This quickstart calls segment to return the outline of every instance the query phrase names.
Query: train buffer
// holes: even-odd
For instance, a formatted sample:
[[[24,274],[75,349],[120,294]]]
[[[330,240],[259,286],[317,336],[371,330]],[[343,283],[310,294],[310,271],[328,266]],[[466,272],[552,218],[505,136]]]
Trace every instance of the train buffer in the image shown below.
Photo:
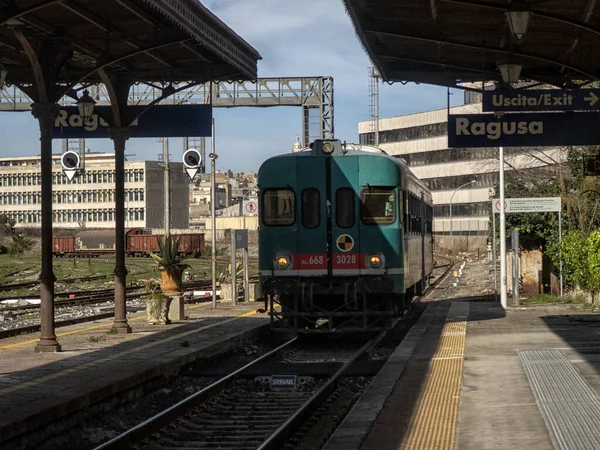
[[[324,447],[325,450],[452,449],[533,449],[538,450],[597,449],[600,441],[600,378],[599,374],[600,346],[598,342],[600,316],[584,311],[574,313],[570,306],[548,308],[537,306],[510,308],[505,312],[497,302],[448,302],[430,303],[415,325]]]

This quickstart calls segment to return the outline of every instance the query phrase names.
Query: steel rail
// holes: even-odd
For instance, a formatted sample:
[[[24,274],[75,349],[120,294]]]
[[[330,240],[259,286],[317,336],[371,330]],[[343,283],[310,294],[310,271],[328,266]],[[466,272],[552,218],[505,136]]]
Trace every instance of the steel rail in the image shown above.
[[[369,348],[377,343],[387,334],[388,330],[381,332],[361,347],[350,359],[346,361],[324,385],[314,394],[304,404],[300,409],[275,431],[272,435],[259,446],[257,450],[278,450],[283,448],[285,444],[293,435],[297,431],[302,427],[310,417],[334,391],[343,375],[357,359],[365,353]]]
[[[231,384],[235,377],[253,367],[258,363],[276,355],[298,340],[298,336],[271,351],[254,360],[198,392],[182,400],[174,405],[114,438],[95,448],[94,450],[120,450],[130,447],[140,440],[159,430],[166,425],[183,416],[196,407],[212,398],[221,392]]]

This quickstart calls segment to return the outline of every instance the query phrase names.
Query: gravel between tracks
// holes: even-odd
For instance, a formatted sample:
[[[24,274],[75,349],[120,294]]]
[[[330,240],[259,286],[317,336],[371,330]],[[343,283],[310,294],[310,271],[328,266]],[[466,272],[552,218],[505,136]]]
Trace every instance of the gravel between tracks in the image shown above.
[[[69,431],[49,440],[37,448],[41,450],[85,450],[92,449],[162,411],[174,404],[213,383],[218,378],[193,376],[194,367],[200,368],[208,366],[216,367],[220,364],[227,364],[234,363],[241,366],[281,344],[280,340],[268,342],[261,339],[227,355],[198,362],[183,370],[178,377],[172,380],[162,380],[163,385],[149,392],[138,398],[116,407],[105,413],[98,414],[93,417],[87,417],[84,423],[73,428]]]

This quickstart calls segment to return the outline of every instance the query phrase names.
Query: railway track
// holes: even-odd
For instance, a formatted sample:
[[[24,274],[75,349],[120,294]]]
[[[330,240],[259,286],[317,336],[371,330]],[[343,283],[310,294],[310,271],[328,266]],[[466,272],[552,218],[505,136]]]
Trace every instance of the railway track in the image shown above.
[[[81,297],[71,299],[67,299],[55,302],[55,308],[59,309],[88,304],[94,304],[108,302],[114,300],[114,288],[94,291],[80,291],[73,293],[63,293],[62,296],[75,294]],[[91,322],[102,319],[109,318],[114,316],[114,311],[101,313],[55,321],[55,327],[58,328],[80,323]],[[40,309],[40,304],[31,305],[0,307],[0,315],[8,314],[15,316],[37,313]],[[40,331],[40,324],[34,324],[4,330],[0,330],[0,339]],[[201,281],[184,283],[184,290],[199,289],[203,289],[210,288],[211,282],[203,280]],[[131,300],[138,299],[144,292],[143,287],[134,287],[127,288],[126,300]],[[204,297],[190,297],[185,301],[188,303],[202,301],[210,298]]]
[[[90,276],[57,280],[56,283],[61,283],[70,284],[74,283],[78,281],[89,281],[103,279],[113,275],[107,274],[106,275]],[[23,288],[27,288],[32,287],[39,285],[39,281],[31,281],[29,282],[18,283],[12,284],[0,285],[0,291],[5,291]]]
[[[96,450],[139,448],[165,449],[172,448],[225,448],[233,450],[244,449],[281,449],[285,443],[315,412],[335,390],[352,365],[384,336],[384,332],[365,343],[354,344],[352,348],[336,348],[305,349],[299,337],[294,338],[140,424],[100,446]],[[276,369],[279,373],[294,372],[300,364],[314,376],[270,376]],[[322,368],[323,364],[331,368],[332,363],[337,368],[332,375],[321,377],[315,375],[331,372]]]

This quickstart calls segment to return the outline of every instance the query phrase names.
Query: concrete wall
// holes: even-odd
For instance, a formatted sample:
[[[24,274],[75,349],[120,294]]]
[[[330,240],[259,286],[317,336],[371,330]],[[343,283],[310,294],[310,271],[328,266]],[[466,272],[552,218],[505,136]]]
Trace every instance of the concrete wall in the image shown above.
[[[149,228],[164,228],[164,167],[160,164],[156,162],[146,162],[146,226]],[[170,183],[171,193],[171,228],[187,228],[189,221],[189,185],[186,174],[183,172],[183,163],[171,163]]]
[[[240,229],[244,229],[244,217],[216,217],[216,230]],[[249,230],[258,230],[258,216],[245,216],[245,228]],[[205,224],[206,230],[208,231],[212,229],[212,222],[210,218],[207,218]]]
[[[487,255],[487,236],[464,236],[434,235],[435,243],[435,249],[441,251],[452,253],[463,252],[470,252],[476,255],[479,251],[480,256]]]

